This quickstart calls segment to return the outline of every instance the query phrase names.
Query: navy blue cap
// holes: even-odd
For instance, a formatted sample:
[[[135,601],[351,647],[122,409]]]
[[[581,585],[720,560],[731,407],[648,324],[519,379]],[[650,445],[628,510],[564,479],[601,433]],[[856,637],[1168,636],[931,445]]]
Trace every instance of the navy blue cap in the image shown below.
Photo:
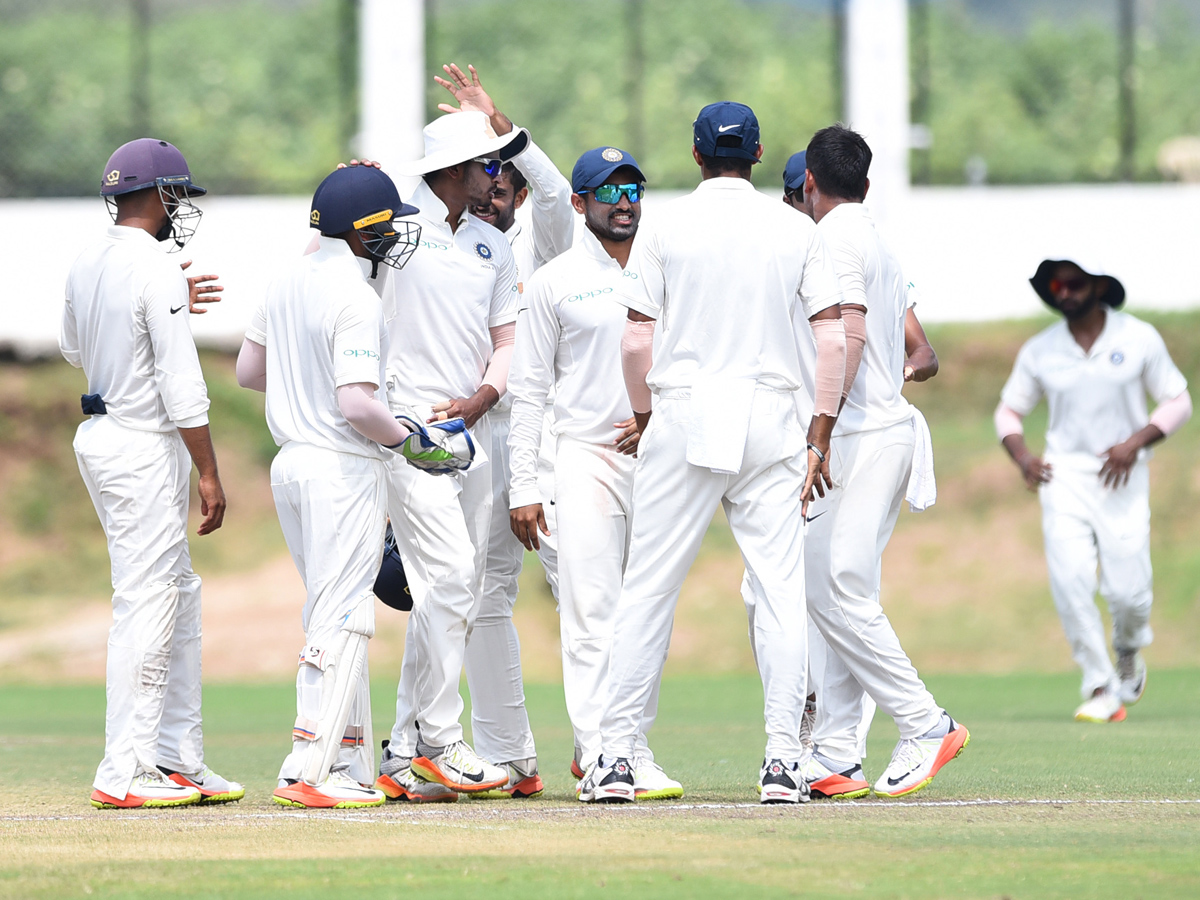
[[[379,169],[372,166],[351,166],[335,170],[325,178],[314,193],[310,215],[310,226],[328,235],[336,235],[361,227],[362,220],[384,211],[390,211],[389,219],[418,213],[419,209],[403,202],[391,178]]]
[[[711,157],[729,157],[746,159],[756,163],[760,139],[760,133],[758,121],[752,109],[741,103],[723,101],[706,106],[699,113],[693,125],[694,145],[701,155]]]
[[[573,168],[571,180],[572,190],[577,193],[582,190],[592,189],[602,184],[619,168],[628,167],[635,169],[639,183],[645,183],[646,179],[632,155],[614,147],[600,147],[585,152],[578,160]]]
[[[806,151],[800,151],[790,156],[786,164],[783,175],[783,180],[785,191],[792,192],[800,189],[804,183],[806,171]]]

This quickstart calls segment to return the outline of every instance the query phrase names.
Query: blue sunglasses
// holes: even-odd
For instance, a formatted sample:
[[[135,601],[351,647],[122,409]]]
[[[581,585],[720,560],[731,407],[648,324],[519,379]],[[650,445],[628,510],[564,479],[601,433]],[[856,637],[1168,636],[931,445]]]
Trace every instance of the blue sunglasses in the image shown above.
[[[578,191],[579,194],[592,193],[599,202],[611,205],[618,203],[622,194],[628,198],[631,204],[635,204],[640,201],[645,189],[643,184],[630,183],[617,185],[611,184],[604,184],[592,189]]]

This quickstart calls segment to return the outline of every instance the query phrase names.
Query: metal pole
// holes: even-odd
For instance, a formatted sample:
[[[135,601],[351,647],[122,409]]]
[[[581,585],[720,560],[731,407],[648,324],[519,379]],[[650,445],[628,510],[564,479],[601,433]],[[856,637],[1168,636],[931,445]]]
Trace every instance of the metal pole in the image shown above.
[[[626,0],[629,41],[629,72],[626,85],[627,101],[627,122],[626,127],[629,150],[637,159],[643,159],[645,146],[644,93],[643,87],[645,64],[644,29],[644,0]]]
[[[337,20],[339,103],[339,141],[343,152],[353,153],[352,145],[358,132],[358,14],[359,0],[337,0]]]
[[[1119,28],[1119,106],[1118,110],[1120,159],[1118,171],[1122,180],[1134,180],[1134,158],[1136,146],[1135,93],[1135,0],[1118,0]]]
[[[832,0],[832,36],[831,47],[832,69],[832,105],[833,117],[838,121],[845,122],[847,118],[846,89],[846,46],[847,36],[845,0]]]
[[[130,91],[130,126],[134,137],[145,137],[150,135],[150,99],[149,95],[150,49],[150,0],[131,0]]]
[[[911,113],[912,122],[925,127],[928,135],[931,80],[929,11],[930,3],[926,0],[910,0],[914,86]],[[931,182],[931,152],[928,145],[915,150],[914,183],[927,184]]]

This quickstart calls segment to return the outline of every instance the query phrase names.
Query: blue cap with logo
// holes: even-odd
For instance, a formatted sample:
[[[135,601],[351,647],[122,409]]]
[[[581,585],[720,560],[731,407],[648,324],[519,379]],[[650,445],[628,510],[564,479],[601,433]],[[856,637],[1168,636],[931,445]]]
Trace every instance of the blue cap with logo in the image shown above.
[[[806,151],[800,151],[790,156],[785,166],[783,177],[784,188],[788,192],[792,192],[801,188],[805,180],[806,166]]]
[[[372,166],[350,166],[345,168],[337,169],[324,179],[314,194],[310,214],[310,226],[327,235],[337,235],[359,227],[356,223],[377,213],[390,210],[389,219],[412,215],[420,210],[403,202],[391,178],[381,170]]]
[[[644,183],[646,179],[633,156],[625,151],[610,146],[596,148],[585,152],[578,160],[573,168],[571,180],[572,190],[577,192],[594,188],[602,184],[617,170],[623,167],[632,168],[637,174],[637,182]]]
[[[760,137],[759,123],[752,109],[741,103],[724,101],[707,105],[700,111],[693,125],[694,145],[701,155],[711,157],[729,157],[746,159],[756,163]]]

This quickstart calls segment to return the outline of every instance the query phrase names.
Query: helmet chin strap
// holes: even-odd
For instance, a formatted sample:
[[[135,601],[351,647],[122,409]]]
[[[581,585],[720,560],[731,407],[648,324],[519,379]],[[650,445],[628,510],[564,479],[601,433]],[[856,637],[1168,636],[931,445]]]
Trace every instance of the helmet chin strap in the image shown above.
[[[372,265],[370,278],[373,280],[377,277],[379,264],[379,259],[373,256],[371,257]]]

